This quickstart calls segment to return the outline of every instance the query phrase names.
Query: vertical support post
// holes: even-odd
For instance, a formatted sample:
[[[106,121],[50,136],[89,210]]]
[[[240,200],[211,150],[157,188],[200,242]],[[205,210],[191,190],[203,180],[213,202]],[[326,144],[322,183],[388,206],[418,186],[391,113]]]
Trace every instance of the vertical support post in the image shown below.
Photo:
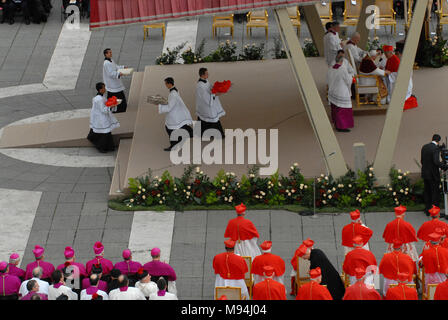
[[[347,167],[338,142],[335,135],[313,78],[297,36],[291,23],[286,8],[275,9],[275,16],[279,27],[279,31],[291,65],[293,73],[298,85],[310,122],[322,151],[325,163],[329,172],[333,177],[337,178],[343,175],[347,172]]]
[[[362,2],[362,6],[360,14],[356,28],[356,33],[357,31],[360,35],[360,41],[357,46],[366,51],[366,47],[369,35],[370,30],[367,27],[366,23],[368,15],[369,14],[365,12],[368,6],[375,5],[375,0],[363,0]]]
[[[399,68],[396,82],[389,107],[387,111],[385,123],[383,129],[377,150],[374,165],[374,170],[378,179],[378,184],[385,184],[389,182],[389,172],[391,167],[401,122],[403,111],[403,107],[414,63],[419,38],[422,27],[428,0],[416,0],[416,4],[414,14],[406,40],[403,54]]]
[[[354,157],[354,167],[356,176],[358,176],[358,171],[364,172],[366,170],[367,166],[366,157],[366,153],[365,144],[363,143],[354,143],[353,147]]]
[[[324,56],[324,47],[323,40],[325,33],[325,31],[320,18],[315,4],[311,5],[307,5],[303,6],[304,14],[311,36],[316,47],[319,53],[319,56]]]

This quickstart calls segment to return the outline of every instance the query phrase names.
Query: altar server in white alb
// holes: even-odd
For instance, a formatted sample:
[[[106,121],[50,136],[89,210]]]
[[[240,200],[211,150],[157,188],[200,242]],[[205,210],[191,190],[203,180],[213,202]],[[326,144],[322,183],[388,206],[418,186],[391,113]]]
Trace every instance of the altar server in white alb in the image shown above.
[[[328,70],[327,81],[329,88],[328,95],[328,99],[331,106],[331,114],[336,130],[340,132],[350,132],[350,128],[354,128],[354,123],[352,106],[351,95],[351,85],[353,81],[353,77],[348,72],[346,68],[342,67],[343,59],[344,61],[343,55],[338,55],[336,58],[336,63]]]
[[[193,123],[191,115],[188,109],[179,94],[178,89],[174,85],[174,79],[171,77],[169,77],[164,80],[166,86],[170,92],[168,98],[168,104],[164,105],[160,104],[158,106],[159,110],[159,114],[166,113],[165,123],[166,131],[170,140],[170,146],[164,149],[166,151],[171,151],[173,147],[183,140],[181,136],[176,140],[171,140],[171,136],[174,131],[180,129],[186,130],[190,138],[193,136],[193,130],[191,126]]]
[[[87,137],[88,140],[93,143],[98,150],[103,153],[115,150],[113,139],[111,132],[120,126],[119,122],[112,113],[111,108],[106,106],[106,99],[104,95],[106,91],[105,84],[101,82],[96,84],[97,95],[92,99],[92,108],[90,116],[90,131]]]
[[[242,203],[235,207],[237,213],[237,217],[229,221],[225,231],[224,237],[232,240],[236,242],[235,249],[235,253],[242,256],[248,256],[252,257],[252,261],[256,258],[254,257],[261,255],[260,249],[257,244],[257,241],[259,237],[259,233],[254,225],[250,220],[245,218],[246,206]]]
[[[121,77],[124,75],[118,71],[121,69],[125,69],[126,67],[121,65],[117,65],[112,59],[112,51],[109,47],[103,51],[105,58],[103,65],[103,80],[105,84],[108,93],[107,98],[114,96],[118,99],[121,99],[122,101],[113,112],[116,113],[126,112],[127,107],[127,103],[124,91],[125,89]]]
[[[212,94],[212,86],[208,80],[209,75],[207,68],[200,68],[199,73],[200,77],[197,84],[196,93],[196,112],[198,119],[201,123],[201,137],[207,129],[214,129],[218,130],[221,134],[222,138],[226,137],[225,136],[223,128],[219,118],[223,117],[226,114],[223,108],[218,96],[223,95],[220,93]]]
[[[333,66],[338,50],[342,50],[341,43],[338,33],[340,29],[338,22],[328,22],[325,26],[327,31],[324,36],[323,41],[324,39],[324,55],[328,66],[331,67]]]

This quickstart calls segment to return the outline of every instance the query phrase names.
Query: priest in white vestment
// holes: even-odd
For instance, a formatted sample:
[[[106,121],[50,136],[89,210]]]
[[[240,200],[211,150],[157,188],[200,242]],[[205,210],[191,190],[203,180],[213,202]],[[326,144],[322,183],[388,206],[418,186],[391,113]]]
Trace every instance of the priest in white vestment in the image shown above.
[[[165,123],[166,131],[170,139],[170,146],[164,149],[166,151],[171,151],[178,143],[182,141],[182,137],[179,137],[178,140],[171,140],[171,134],[176,130],[181,129],[186,130],[189,137],[191,138],[193,135],[193,130],[191,126],[193,123],[191,115],[188,109],[180,96],[178,91],[174,84],[174,79],[170,77],[165,79],[165,84],[170,92],[168,98],[168,104],[164,105],[162,104],[158,104],[159,114],[166,113]]]
[[[104,83],[101,82],[96,84],[97,95],[92,99],[92,107],[90,115],[90,131],[87,137],[88,140],[93,143],[98,150],[103,153],[115,150],[113,139],[111,132],[115,129],[121,127],[118,121],[112,113],[111,108],[106,106],[106,99],[104,95],[106,91]]]
[[[120,69],[124,69],[126,67],[121,65],[117,65],[112,59],[112,51],[109,47],[103,51],[105,58],[103,65],[103,82],[105,83],[107,92],[107,97],[108,99],[114,96],[118,99],[121,99],[122,101],[117,107],[113,109],[113,112],[116,113],[126,112],[127,107],[127,103],[126,98],[124,92],[125,88],[122,82],[121,78],[123,74],[119,72]]]
[[[223,138],[225,137],[224,130],[219,119],[226,114],[219,99],[220,93],[212,94],[212,84],[208,81],[209,75],[207,68],[200,68],[199,73],[200,78],[199,79],[196,88],[196,114],[201,124],[201,137],[207,129],[214,129],[218,130]]]
[[[354,128],[354,123],[351,96],[351,86],[353,82],[353,77],[348,72],[346,68],[342,67],[342,64],[344,59],[343,55],[338,55],[336,58],[336,63],[328,70],[327,81],[329,88],[328,95],[328,99],[331,106],[331,114],[336,130],[340,132],[350,132],[349,128]]]
[[[357,46],[360,40],[360,34],[356,32],[351,36],[351,38],[346,43],[343,48],[345,52],[348,52],[353,59],[355,66],[353,66],[353,68],[358,67],[358,69],[363,57],[368,53]]]
[[[327,31],[324,36],[323,40],[324,44],[324,55],[328,66],[331,67],[333,66],[333,62],[337,55],[339,50],[342,50],[341,41],[339,37],[338,32],[340,30],[339,23],[335,22],[328,22],[325,26]]]

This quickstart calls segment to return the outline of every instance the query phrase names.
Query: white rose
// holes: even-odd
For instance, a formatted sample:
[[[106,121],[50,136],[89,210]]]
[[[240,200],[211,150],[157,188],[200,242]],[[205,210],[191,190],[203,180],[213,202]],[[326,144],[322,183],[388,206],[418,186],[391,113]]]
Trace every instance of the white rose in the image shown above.
[[[350,184],[347,186],[350,188],[353,186]]]
[[[398,175],[398,179],[401,180],[402,178],[401,174],[399,177]]]
[[[223,185],[222,190],[225,190],[225,187]]]
[[[144,195],[143,194],[142,199],[146,199],[146,196]]]
[[[289,168],[292,170],[295,168],[292,166]]]
[[[294,167],[298,167],[300,165],[298,163],[294,163]]]
[[[164,202],[160,201],[159,200],[159,204],[162,204]]]
[[[134,203],[134,199],[130,199],[131,204],[133,201]]]
[[[192,193],[188,192],[185,194],[189,195]],[[159,195],[158,194],[158,196],[159,196]]]
[[[333,197],[330,195],[329,194],[328,199],[331,199]]]
[[[187,189],[191,189],[191,186],[187,186]]]
[[[393,196],[397,195],[396,194],[396,192],[393,192]]]
[[[326,201],[324,200],[321,202],[324,204],[326,204]]]
[[[224,183],[226,181],[222,180],[221,179],[221,183]]]
[[[295,193],[295,189],[292,189],[291,192],[294,193]]]
[[[157,197],[160,197],[160,194],[157,194]]]
[[[141,191],[138,191],[138,194],[141,194]]]
[[[229,199],[226,197],[223,199],[226,201]]]

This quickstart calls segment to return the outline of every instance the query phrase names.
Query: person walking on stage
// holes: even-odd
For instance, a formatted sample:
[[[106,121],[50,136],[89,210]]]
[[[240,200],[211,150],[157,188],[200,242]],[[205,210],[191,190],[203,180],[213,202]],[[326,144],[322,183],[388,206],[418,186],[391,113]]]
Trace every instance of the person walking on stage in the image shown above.
[[[107,97],[108,99],[114,96],[118,99],[121,99],[122,101],[113,112],[118,113],[126,112],[127,107],[127,103],[126,98],[124,92],[125,88],[122,82],[121,77],[124,75],[118,70],[127,68],[121,65],[117,65],[112,59],[112,51],[109,47],[103,51],[105,58],[103,65],[103,82],[105,83],[107,92]]]

